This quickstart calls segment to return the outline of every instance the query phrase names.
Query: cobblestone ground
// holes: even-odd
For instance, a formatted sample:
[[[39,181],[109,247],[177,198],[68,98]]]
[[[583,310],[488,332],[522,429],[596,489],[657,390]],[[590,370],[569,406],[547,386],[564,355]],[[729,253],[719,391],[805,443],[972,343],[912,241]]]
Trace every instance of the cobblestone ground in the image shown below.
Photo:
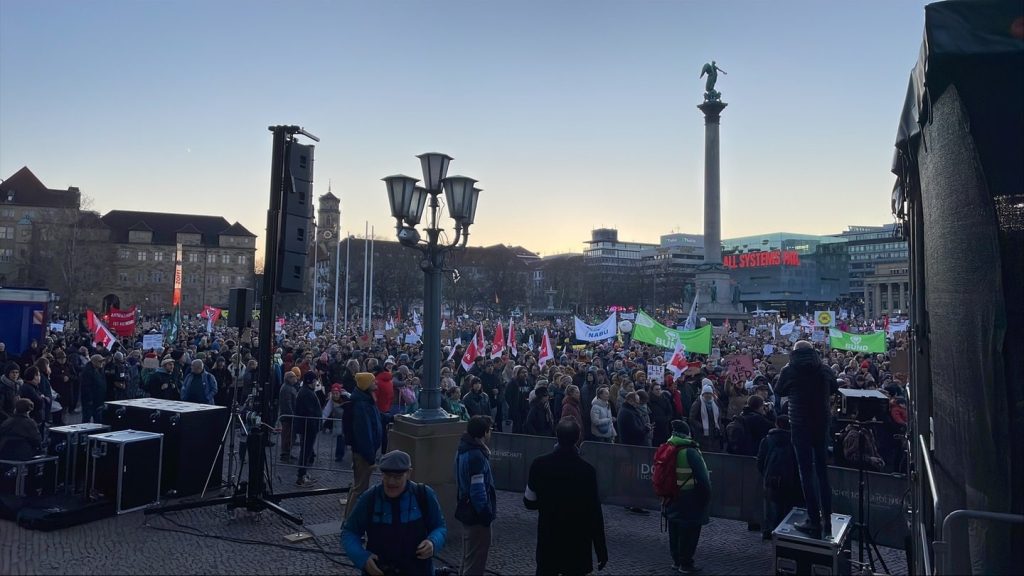
[[[302,516],[309,530],[320,536],[294,545],[284,539],[297,528],[271,512],[256,514],[243,511],[229,512],[222,506],[146,517],[140,511],[50,533],[24,530],[9,522],[0,521],[0,574],[358,574],[341,552],[338,533],[341,510],[338,494],[286,500],[283,507]],[[669,574],[667,535],[661,532],[658,514],[638,515],[613,506],[603,507],[610,560],[603,574]],[[702,534],[696,560],[706,574],[772,574],[774,551],[770,542],[762,542],[759,532],[748,532],[744,523],[713,518]],[[489,569],[499,575],[534,574],[536,515],[523,507],[519,493],[499,492],[499,517],[494,526]],[[319,480],[314,487],[346,486],[352,479],[349,471],[312,471]],[[278,492],[294,491],[295,469],[275,465],[273,472]],[[901,550],[881,549],[893,574],[905,574],[907,569]],[[461,554],[461,542],[449,542],[441,553],[441,561],[457,567]],[[237,539],[233,543],[216,537]],[[349,467],[347,456],[343,468]]]

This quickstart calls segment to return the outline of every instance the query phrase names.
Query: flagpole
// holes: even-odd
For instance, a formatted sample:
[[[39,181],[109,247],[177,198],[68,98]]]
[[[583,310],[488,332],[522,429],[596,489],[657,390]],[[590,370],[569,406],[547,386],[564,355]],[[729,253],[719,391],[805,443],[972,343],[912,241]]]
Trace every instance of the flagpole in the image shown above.
[[[373,281],[374,269],[373,265],[374,255],[374,234],[375,232],[374,227],[371,227],[370,242],[370,263],[368,299],[369,316],[367,330],[372,330],[373,297]]]
[[[366,221],[366,229],[362,234],[362,320],[359,324],[363,331],[367,332],[367,275],[370,271],[370,220]]]
[[[312,301],[311,316],[313,326],[315,330],[316,314],[316,305],[318,276],[318,265],[317,260],[318,248],[317,233],[316,229],[317,225],[315,218],[312,222],[314,245],[313,265],[312,294]]]
[[[351,234],[348,234],[346,240],[346,276],[345,299],[344,303],[345,307],[344,322],[344,329],[347,333],[348,328],[349,312],[350,269],[350,251],[351,243],[353,238]]]
[[[334,303],[333,326],[332,332],[337,335],[338,311],[339,281],[340,275],[340,243],[336,240],[334,244],[335,246],[335,252],[336,258],[335,262]]]

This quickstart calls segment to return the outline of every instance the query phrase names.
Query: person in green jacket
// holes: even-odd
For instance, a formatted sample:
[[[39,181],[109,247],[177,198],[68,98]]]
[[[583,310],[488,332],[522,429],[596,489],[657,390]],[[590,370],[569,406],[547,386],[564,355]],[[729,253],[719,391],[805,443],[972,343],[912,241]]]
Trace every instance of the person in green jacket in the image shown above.
[[[709,514],[711,495],[711,485],[708,471],[697,442],[691,438],[688,424],[681,420],[672,420],[672,434],[667,442],[674,446],[678,446],[676,470],[678,494],[667,504],[665,514],[668,525],[670,548],[675,570],[684,574],[694,574],[700,570],[694,565],[694,557],[702,527],[709,522]]]

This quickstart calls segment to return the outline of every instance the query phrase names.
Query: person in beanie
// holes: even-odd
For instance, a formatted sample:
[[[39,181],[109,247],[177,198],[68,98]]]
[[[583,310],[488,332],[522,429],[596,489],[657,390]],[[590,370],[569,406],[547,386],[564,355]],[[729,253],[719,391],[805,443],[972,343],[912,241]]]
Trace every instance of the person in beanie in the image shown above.
[[[344,389],[341,383],[334,383],[331,388],[330,395],[325,403],[322,416],[325,420],[324,430],[330,432],[335,438],[335,452],[334,456],[335,462],[342,462],[345,454],[346,439],[343,428],[344,407],[350,400],[351,394]]]
[[[356,389],[352,394],[352,425],[353,437],[350,442],[352,449],[353,473],[353,483],[349,493],[344,516],[349,517],[360,495],[367,490],[373,466],[381,446],[382,438],[381,416],[375,402],[373,394],[376,389],[375,375],[368,372],[360,372],[355,375]]]
[[[554,424],[550,406],[548,387],[544,386],[539,388],[535,389],[535,397],[531,400],[524,432],[528,434],[542,436],[552,436],[554,432]]]
[[[721,422],[721,413],[719,405],[716,401],[714,388],[710,379],[704,378],[700,397],[692,403],[689,413],[689,427],[696,431],[694,439],[708,451],[720,451],[724,432]]]
[[[303,385],[299,388],[295,402],[295,417],[292,427],[294,432],[301,436],[296,485],[301,487],[308,486],[316,481],[307,474],[306,467],[312,465],[317,434],[319,430],[322,411],[319,400],[315,392],[318,381],[317,373],[308,370],[303,377]]]
[[[593,557],[596,552],[599,571],[604,569],[608,559],[602,508],[599,500],[595,468],[581,457],[576,446],[581,432],[579,425],[570,417],[560,421],[555,429],[557,442],[554,452],[535,458],[530,467],[527,486],[524,495],[524,504],[527,509],[539,511],[535,560],[537,574],[590,574],[593,570]]]
[[[700,571],[694,564],[694,557],[702,527],[709,522],[709,514],[711,495],[711,487],[708,470],[701,454],[699,444],[690,437],[690,429],[687,422],[674,419],[671,423],[672,434],[667,443],[678,447],[676,469],[676,480],[679,491],[677,496],[666,505],[665,514],[668,525],[670,550],[675,570],[684,574],[692,574]]]
[[[435,493],[429,486],[409,481],[412,460],[407,453],[396,450],[384,455],[380,461],[382,482],[361,495],[342,526],[341,542],[346,554],[355,567],[372,576],[388,574],[434,575],[432,558],[440,552],[446,542],[447,534],[446,522]],[[361,375],[374,376],[368,373],[360,373],[355,376],[359,384]]]
[[[456,458],[457,505],[455,516],[463,525],[463,554],[461,574],[465,576],[482,576],[485,572],[491,540],[491,525],[496,515],[496,493],[489,458],[490,454],[487,443],[490,439],[493,421],[490,416],[476,415],[468,421],[466,432],[461,439]]]

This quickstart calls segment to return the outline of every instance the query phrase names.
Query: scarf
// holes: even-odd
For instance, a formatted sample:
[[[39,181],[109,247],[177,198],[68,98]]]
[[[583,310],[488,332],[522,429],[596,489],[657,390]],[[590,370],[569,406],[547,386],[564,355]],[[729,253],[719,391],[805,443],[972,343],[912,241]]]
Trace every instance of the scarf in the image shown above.
[[[710,435],[709,424],[708,404],[710,404],[712,408],[712,413],[714,420],[714,426],[716,430],[719,429],[720,410],[716,402],[712,400],[710,403],[701,399],[701,417],[703,429],[703,433],[706,437]]]

